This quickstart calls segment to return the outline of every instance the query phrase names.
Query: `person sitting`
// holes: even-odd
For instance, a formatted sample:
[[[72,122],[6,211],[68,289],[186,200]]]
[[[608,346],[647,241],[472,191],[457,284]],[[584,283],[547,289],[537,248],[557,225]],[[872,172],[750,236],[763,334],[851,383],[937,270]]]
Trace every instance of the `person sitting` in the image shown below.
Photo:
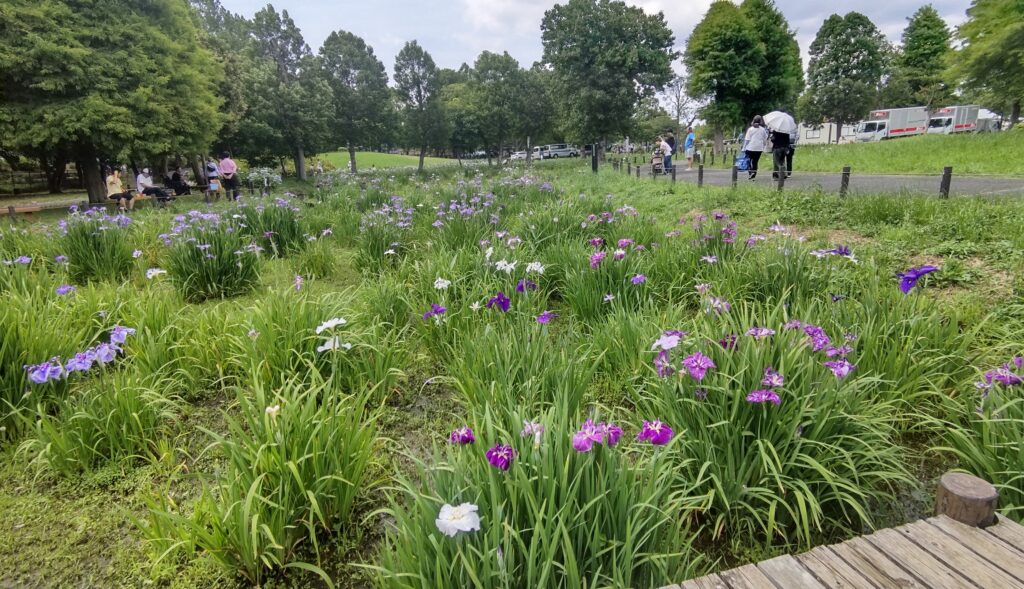
[[[136,189],[138,193],[147,196],[153,196],[160,202],[165,202],[171,199],[170,195],[162,189],[156,186],[153,181],[149,168],[144,168],[140,174],[136,177]]]
[[[175,196],[178,196],[191,194],[191,187],[184,180],[180,171],[176,170],[172,175],[170,179],[170,187],[174,192]]]
[[[110,173],[106,179],[106,183],[107,195],[109,199],[118,201],[119,210],[124,211],[125,209],[132,210],[134,205],[134,198],[130,190],[124,190],[120,175],[120,170],[116,168],[112,168]]]
[[[206,163],[206,173],[208,181],[208,185],[207,189],[208,197],[215,201],[218,200],[223,192],[223,187],[221,183],[219,172],[219,164],[214,160],[212,159]]]

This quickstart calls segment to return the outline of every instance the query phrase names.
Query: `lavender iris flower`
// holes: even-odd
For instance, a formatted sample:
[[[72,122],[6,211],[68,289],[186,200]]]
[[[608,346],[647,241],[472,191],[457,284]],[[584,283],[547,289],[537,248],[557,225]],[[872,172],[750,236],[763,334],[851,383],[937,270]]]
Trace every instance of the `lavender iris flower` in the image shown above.
[[[110,337],[110,342],[117,345],[124,344],[128,336],[134,335],[137,331],[135,329],[121,326],[118,325],[113,328]]]
[[[764,376],[761,382],[762,385],[772,388],[782,387],[784,384],[784,376],[771,367],[767,367],[764,372]]]
[[[64,296],[76,291],[76,287],[72,285],[64,284],[65,285],[58,286],[55,291],[57,295]]]
[[[771,402],[777,406],[781,404],[781,400],[778,394],[771,390],[762,389],[753,391],[747,395],[746,399],[749,403],[756,404],[762,404],[767,402]]]
[[[775,331],[769,328],[763,327],[753,327],[747,331],[747,335],[759,340],[767,338],[771,336],[775,335]]]
[[[836,377],[841,379],[850,374],[856,367],[856,366],[844,358],[837,360],[824,362],[823,365],[831,370]]]
[[[940,270],[937,266],[926,265],[918,267],[913,267],[902,273],[897,273],[897,277],[901,279],[899,287],[902,292],[906,294],[912,290],[920,278],[927,274]]]

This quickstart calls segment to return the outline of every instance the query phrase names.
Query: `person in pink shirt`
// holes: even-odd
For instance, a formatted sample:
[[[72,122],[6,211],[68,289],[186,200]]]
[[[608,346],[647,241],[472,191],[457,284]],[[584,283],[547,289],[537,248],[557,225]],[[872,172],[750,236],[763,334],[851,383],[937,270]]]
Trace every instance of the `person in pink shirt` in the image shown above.
[[[229,152],[222,152],[219,164],[219,174],[225,190],[230,195],[233,200],[237,200],[240,194],[239,183],[237,176],[238,168],[237,164],[231,158]]]

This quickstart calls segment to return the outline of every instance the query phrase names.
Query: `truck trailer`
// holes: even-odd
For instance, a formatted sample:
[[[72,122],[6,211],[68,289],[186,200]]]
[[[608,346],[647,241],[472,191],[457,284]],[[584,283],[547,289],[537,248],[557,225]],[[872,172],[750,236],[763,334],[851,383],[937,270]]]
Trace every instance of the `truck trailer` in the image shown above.
[[[927,107],[917,107],[879,110],[871,111],[867,120],[859,122],[856,128],[856,140],[862,142],[877,141],[894,138],[926,134],[929,122],[929,115]]]
[[[975,105],[959,106],[951,106],[942,108],[933,113],[928,126],[928,134],[948,134],[968,132],[974,132],[978,130],[978,122],[980,107]]]

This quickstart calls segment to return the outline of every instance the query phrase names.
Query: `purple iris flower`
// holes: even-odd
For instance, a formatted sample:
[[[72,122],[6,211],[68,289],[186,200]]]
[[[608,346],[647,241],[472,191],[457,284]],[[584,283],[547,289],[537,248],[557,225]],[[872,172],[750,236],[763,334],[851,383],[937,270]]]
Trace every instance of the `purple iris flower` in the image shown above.
[[[55,262],[59,264],[67,264],[68,260],[67,256],[63,255],[59,255],[54,258]]]
[[[116,357],[120,349],[115,345],[106,343],[102,343],[95,347],[94,350],[96,360],[101,364],[106,364],[113,361]]]
[[[747,331],[747,335],[759,340],[775,335],[775,331],[769,328],[763,327],[753,327]]]
[[[695,353],[687,357],[682,361],[682,365],[693,379],[700,381],[705,377],[707,370],[716,367],[713,361],[708,357],[699,352]]]
[[[642,274],[639,274],[634,276],[631,280],[633,285],[638,285],[643,283],[647,280],[646,276]]]
[[[135,329],[121,326],[118,325],[113,328],[110,337],[110,342],[113,344],[124,344],[128,336],[134,335],[137,331]]]
[[[644,420],[642,429],[635,438],[639,441],[646,441],[654,445],[660,446],[668,444],[674,434],[673,430],[667,425],[658,420],[650,421]]]
[[[897,273],[897,277],[900,278],[900,283],[899,288],[905,294],[910,292],[917,283],[920,278],[928,274],[939,270],[938,266],[924,265],[919,267],[913,267],[902,273]]]
[[[454,430],[450,433],[449,440],[452,444],[464,445],[473,444],[475,441],[475,437],[472,429],[467,426],[463,426]]]
[[[54,357],[48,361],[35,365],[27,365],[24,367],[28,374],[29,380],[35,384],[43,384],[51,380],[59,380],[63,374],[64,370],[58,357]]]
[[[523,293],[528,290],[536,290],[538,287],[536,283],[530,280],[526,279],[520,279],[515,288],[516,292]]]
[[[55,291],[57,295],[64,296],[76,291],[76,287],[72,285],[64,284],[65,285],[58,286]]]
[[[722,348],[726,350],[735,350],[738,346],[738,337],[734,334],[730,334],[722,338],[719,343]]]
[[[813,351],[817,352],[829,346],[831,342],[831,340],[821,327],[810,324],[804,324],[804,333],[808,336],[809,342],[812,346]]]
[[[66,361],[65,368],[68,373],[75,372],[86,372],[91,368],[95,359],[94,355],[86,352],[81,352]]]
[[[623,249],[632,245],[635,243],[633,239],[626,238],[618,240],[617,244],[618,248],[622,248]]]
[[[844,357],[853,352],[853,348],[849,346],[843,346],[838,348],[834,347],[830,347],[826,349],[826,356],[831,358],[837,356]]]
[[[589,240],[589,245],[596,248],[598,247],[602,247],[604,244],[604,239],[602,238],[594,238]]]
[[[671,363],[669,362],[667,350],[662,349],[657,355],[654,360],[654,366],[659,377],[666,378],[674,374],[675,370]]]
[[[515,450],[509,445],[499,444],[489,449],[486,453],[486,458],[491,465],[503,471],[508,471],[516,455]]]
[[[623,430],[615,424],[610,422],[608,423],[602,423],[598,424],[598,430],[604,439],[604,443],[609,447],[613,447],[617,444],[623,433]]]
[[[784,376],[771,367],[767,367],[764,372],[764,376],[761,382],[762,385],[772,388],[782,387],[784,384]]]
[[[791,320],[784,324],[783,329],[786,330],[797,330],[803,328],[803,323],[798,320]]]
[[[430,317],[438,316],[444,314],[448,309],[436,303],[432,304],[432,305],[430,310],[423,314],[422,318],[425,320],[432,318]]]
[[[536,318],[537,323],[542,324],[547,324],[551,322],[551,320],[558,316],[557,314],[550,311],[545,311]]]
[[[503,292],[499,291],[495,296],[488,300],[486,307],[490,309],[496,306],[503,312],[508,312],[510,305],[510,300]]]
[[[593,420],[588,419],[573,436],[572,441],[573,448],[579,452],[589,452],[595,444],[605,444],[609,447],[615,446],[618,442],[623,432],[620,427],[612,423],[606,423],[602,422],[594,424]]]
[[[850,374],[856,367],[856,366],[844,358],[837,360],[824,362],[823,365],[831,370],[837,378],[843,378]]]
[[[14,259],[14,263],[23,265],[27,265],[32,262],[32,258],[28,256],[20,256]]]
[[[597,269],[607,254],[603,251],[599,251],[590,256],[590,265],[592,269]]]
[[[781,405],[781,400],[778,394],[771,390],[762,389],[753,391],[747,395],[746,399],[749,403],[758,404],[762,404],[768,402],[770,402],[776,405]]]

